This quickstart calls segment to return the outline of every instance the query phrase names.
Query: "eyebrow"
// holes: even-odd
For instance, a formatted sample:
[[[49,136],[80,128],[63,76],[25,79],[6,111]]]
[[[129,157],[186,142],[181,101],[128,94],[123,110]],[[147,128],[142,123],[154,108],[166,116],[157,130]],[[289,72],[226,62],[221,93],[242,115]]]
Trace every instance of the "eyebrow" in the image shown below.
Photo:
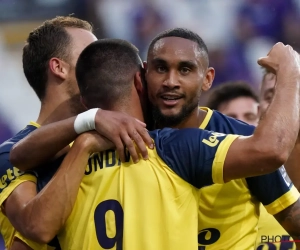
[[[197,64],[193,61],[187,60],[189,61],[180,61],[179,64],[180,67],[184,67],[184,66],[192,68],[196,68],[197,66]],[[168,64],[167,61],[161,58],[155,58],[151,60],[151,63],[154,64]]]
[[[156,59],[152,59],[151,62],[153,64],[167,64],[167,63],[164,59],[158,58],[154,58]]]
[[[191,68],[192,69],[197,68],[197,64],[195,62],[191,61],[181,61],[179,64],[180,67],[186,67],[184,66]]]

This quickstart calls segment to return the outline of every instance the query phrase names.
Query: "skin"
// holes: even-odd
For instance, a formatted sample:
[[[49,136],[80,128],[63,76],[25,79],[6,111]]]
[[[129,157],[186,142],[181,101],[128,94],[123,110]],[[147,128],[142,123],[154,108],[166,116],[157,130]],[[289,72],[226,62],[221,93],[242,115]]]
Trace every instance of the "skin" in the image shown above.
[[[80,154],[77,152],[72,157],[68,155],[65,160],[67,163],[57,173],[51,181],[38,195],[35,183],[29,182],[23,183],[15,189],[5,202],[5,210],[9,219],[15,228],[26,237],[41,243],[49,242],[56,234],[67,218],[74,204],[80,183],[84,173],[84,169],[69,169],[71,161],[79,160],[75,157]],[[56,58],[52,58],[49,63],[49,67],[48,84],[45,98],[43,99],[40,114],[37,121],[42,127],[48,125],[67,118],[66,123],[72,127],[68,129],[69,133],[62,133],[61,139],[64,146],[60,147],[61,144],[50,143],[53,134],[57,134],[65,127],[51,127],[54,129],[44,137],[31,141],[35,144],[44,140],[51,144],[52,147],[47,146],[41,153],[34,157],[30,154],[34,151],[30,150],[26,152],[27,147],[22,151],[22,155],[29,158],[29,167],[33,159],[37,165],[42,162],[43,157],[55,158],[68,151],[69,147],[61,151],[63,147],[78,136],[74,130],[73,126],[75,117],[68,118],[86,109],[79,100],[79,91],[75,75],[75,68],[77,60],[80,54],[85,47],[97,39],[92,33],[86,30],[72,28],[68,28],[67,31],[71,37],[73,42],[70,47],[71,51],[70,59],[69,63]],[[110,111],[98,110],[95,119],[96,130],[101,133],[110,135],[116,146],[120,151],[124,152],[124,144],[126,144],[136,163],[139,158],[134,142],[138,145],[141,154],[146,160],[148,153],[145,145],[145,141],[150,148],[153,148],[153,142],[145,128],[145,124],[127,115]],[[58,205],[54,208],[61,210],[52,217],[45,215],[45,211],[49,211],[49,207],[54,203]],[[15,244],[25,244],[19,241]],[[60,197],[58,200],[56,196]]]
[[[220,105],[218,109],[220,112],[228,116],[245,122],[251,125],[252,125],[256,126],[258,122],[258,104],[253,98],[249,97],[238,97]]]
[[[61,174],[52,179],[57,187],[61,184],[59,199],[50,188],[46,188],[41,192],[46,195],[37,195],[36,184],[32,182],[25,182],[19,185],[11,194],[4,203],[4,211],[15,228],[25,236],[42,243],[44,243],[52,239],[55,234],[53,235],[44,232],[43,228],[51,228],[56,232],[60,227],[62,222],[53,217],[52,219],[46,220],[37,209],[44,207],[45,211],[49,209],[59,209],[62,215],[72,209],[72,205],[76,196],[78,187],[73,190],[70,187],[78,186],[85,171],[78,173],[79,169],[70,169],[69,173],[66,168],[61,170]],[[75,112],[79,112],[83,110],[83,106],[78,104],[74,97],[79,96],[79,91],[74,73],[75,69],[74,67],[80,53],[86,46],[97,39],[90,31],[74,28],[66,29],[72,39],[72,52],[70,64],[57,58],[51,58],[49,62],[48,85],[37,122],[42,125],[73,116]],[[62,185],[67,175],[73,176],[71,186],[66,185]],[[26,244],[19,241],[15,244],[21,244]],[[36,237],[36,234],[43,235],[40,237]],[[55,208],[50,204],[56,204]],[[38,227],[39,223],[42,227]],[[69,207],[64,204],[69,204]]]
[[[234,141],[228,152],[224,168],[224,180],[228,181],[232,179],[266,173],[275,169],[281,165],[287,158],[294,143],[294,137],[299,128],[299,107],[298,84],[294,85],[298,80],[299,76],[293,65],[292,69],[279,67],[279,65],[291,65],[291,55],[290,47],[282,46],[280,43],[273,52],[266,58],[259,61],[262,66],[273,68],[279,74],[278,82],[281,86],[281,90],[271,106],[269,113],[271,118],[264,119],[258,127],[253,136]],[[198,112],[194,118],[189,120],[189,124],[202,122],[205,112]],[[207,75],[213,76],[209,73],[203,77],[203,82],[207,84],[200,87],[207,90],[210,86],[212,81],[205,81],[212,78]],[[176,65],[175,70],[167,70],[166,72],[176,72],[173,75],[177,82],[176,76],[185,77],[181,74],[178,74],[178,68]],[[254,167],[259,165],[263,162],[265,169],[258,169]],[[278,116],[278,110],[281,110],[280,116],[275,122],[272,118]],[[293,129],[286,131],[285,128],[288,123],[291,128],[295,128],[297,131]],[[241,164],[245,166],[244,171],[239,171]],[[255,159],[253,162],[245,161],[246,158]],[[176,84],[175,88],[180,90],[180,84]],[[288,103],[287,107],[283,108],[283,103]],[[213,72],[209,68],[204,72]],[[286,86],[293,86],[297,89],[292,89]],[[283,132],[286,136],[283,138],[280,136]],[[287,74],[287,70],[295,70]],[[158,74],[166,74],[164,70]],[[286,79],[285,75],[288,75],[290,79]],[[290,55],[287,58],[283,55]],[[164,78],[168,81],[168,76]],[[166,86],[167,89],[173,87],[172,87]],[[290,117],[292,113],[294,116]],[[246,170],[250,172],[245,173]]]
[[[158,128],[162,124],[165,126],[181,126],[183,119],[186,124],[192,125],[203,120],[205,112],[198,111],[198,106],[201,92],[206,91],[210,88],[214,77],[214,69],[208,66],[208,62],[203,55],[204,52],[199,51],[197,44],[186,39],[174,37],[169,37],[158,40],[158,46],[155,45],[148,57],[146,75],[146,79],[148,83],[148,97],[153,106],[154,116]],[[178,99],[176,100],[164,100],[169,97]]]
[[[84,106],[80,104],[79,91],[75,76],[75,68],[76,62],[81,51],[92,42],[96,40],[96,37],[90,32],[86,30],[74,28],[68,28],[66,29],[72,39],[71,59],[69,63],[56,58],[51,58],[49,62],[49,69],[47,90],[47,94],[43,100],[37,123],[43,125],[50,123],[54,121],[68,118],[77,114],[85,110]]]
[[[300,106],[296,104],[300,102],[300,83],[299,78],[300,74],[299,70],[292,67],[289,71],[285,68],[277,68],[278,78],[278,84],[281,90],[276,94],[265,118],[258,126],[253,135],[248,137],[238,137],[231,145],[225,159],[223,171],[223,177],[224,181],[228,181],[244,177],[253,176],[269,173],[280,167],[282,163],[286,160],[295,142],[294,138],[299,129],[300,111]],[[84,141],[75,145],[70,152],[76,152],[72,154],[77,157],[82,154],[85,160],[80,161],[69,158],[65,160],[61,168],[72,165],[70,168],[80,169],[79,164],[85,167],[88,154],[100,150],[104,148],[91,147],[96,151],[91,150],[87,145],[91,146],[94,143],[86,144]],[[139,119],[143,117],[141,106],[139,104],[141,97],[142,89],[142,85],[137,72],[134,82],[130,100],[132,101],[125,112]],[[279,44],[272,53],[270,53],[268,58],[264,58],[259,61],[261,65],[267,65],[281,62],[285,65],[287,61],[292,63],[294,54],[289,48]],[[299,229],[298,221],[293,219],[297,216],[297,207],[294,205],[291,210],[285,210],[291,218],[286,215],[281,218],[281,222],[295,239]],[[114,107],[115,111],[120,110],[124,108],[116,104]],[[217,138],[210,138],[210,143],[217,141]],[[286,131],[287,123],[291,127],[290,131]],[[290,75],[291,79],[286,79],[285,75]],[[49,213],[54,213],[58,211],[48,210]],[[281,105],[287,102],[287,106]],[[46,185],[53,186],[53,183]],[[292,84],[293,88],[289,88]],[[280,136],[284,133],[284,137]],[[84,135],[83,133],[78,139]],[[239,167],[243,164],[243,168]]]
[[[196,43],[190,40],[176,37],[160,38],[160,46],[155,46],[148,54],[147,62],[146,79],[148,83],[148,93],[149,99],[153,106],[155,123],[159,127],[168,126],[178,128],[185,128],[192,127],[199,128],[205,117],[205,112],[199,109],[196,100],[199,100],[201,90],[205,91],[210,88],[213,80],[214,70],[209,68],[205,63],[205,57],[198,56],[201,54],[195,52]],[[300,211],[299,201],[293,204],[294,209],[286,209],[274,216],[295,240],[298,238],[300,229],[298,225],[300,221],[295,211]],[[165,103],[161,95],[173,91],[182,94],[180,99],[175,103]],[[186,61],[195,62],[196,67],[181,67],[182,63]],[[275,74],[274,67],[278,67],[280,60],[277,65],[273,62],[265,67]],[[189,105],[189,102],[193,104],[190,112],[183,116],[183,111],[185,106]],[[228,153],[226,159],[230,161],[230,150],[239,150],[235,143],[233,143]],[[273,107],[282,101],[278,98],[272,102]],[[278,126],[284,126],[289,127],[289,124],[284,125],[278,123]],[[278,116],[274,109],[274,117]],[[284,80],[277,78],[277,82]],[[249,158],[246,153],[243,157]],[[236,154],[235,157],[240,157],[241,155]],[[275,145],[280,145],[279,140]],[[176,51],[182,51],[181,55]],[[159,117],[154,113],[160,113]],[[298,114],[294,113],[295,117],[298,117]],[[256,164],[262,164],[258,160]],[[172,116],[177,118],[173,121]],[[243,166],[240,161],[239,166]],[[293,81],[297,82],[296,77]],[[260,123],[264,122],[263,118]],[[200,72],[204,72],[202,76]],[[290,113],[290,110],[285,111]]]
[[[276,76],[272,73],[267,73],[264,78],[261,86],[260,97],[259,105],[260,109],[260,115],[264,114],[271,102],[274,94],[274,89],[276,81]]]
[[[260,109],[259,115],[262,116],[264,115],[272,100],[275,92],[276,79],[276,75],[272,74],[274,73],[269,72],[263,77],[263,81],[262,81],[260,94],[259,111]],[[294,185],[298,190],[299,192],[300,188],[300,174],[298,170],[299,159],[300,151],[300,134],[298,134],[297,142],[296,143],[294,149],[290,155],[289,159],[288,160],[284,165],[287,172]]]

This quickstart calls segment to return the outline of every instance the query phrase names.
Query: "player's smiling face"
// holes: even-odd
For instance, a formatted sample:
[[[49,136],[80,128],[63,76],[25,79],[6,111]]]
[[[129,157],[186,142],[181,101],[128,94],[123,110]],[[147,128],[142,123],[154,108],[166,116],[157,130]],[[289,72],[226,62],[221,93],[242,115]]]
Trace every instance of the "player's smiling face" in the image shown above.
[[[154,118],[159,120],[167,126],[174,126],[178,124],[198,107],[199,99],[203,82],[206,76],[207,64],[203,58],[203,53],[196,42],[190,40],[177,37],[167,37],[159,40],[155,43],[147,58],[147,65],[146,78],[148,89],[148,93],[149,99],[153,106]]]

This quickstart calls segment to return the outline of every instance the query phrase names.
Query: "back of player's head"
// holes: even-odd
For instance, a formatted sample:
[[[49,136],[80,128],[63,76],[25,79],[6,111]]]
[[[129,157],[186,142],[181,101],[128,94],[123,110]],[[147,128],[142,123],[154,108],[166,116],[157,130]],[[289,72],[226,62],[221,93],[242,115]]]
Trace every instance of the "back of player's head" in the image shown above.
[[[76,76],[80,92],[88,108],[114,105],[116,103],[126,103],[127,98],[130,98],[134,77],[137,72],[141,70],[142,64],[138,49],[133,45],[125,40],[117,39],[100,39],[85,48],[79,57],[76,67]]]
[[[151,53],[152,50],[157,41],[158,41],[161,39],[169,37],[176,37],[180,38],[187,39],[194,42],[198,44],[199,50],[200,50],[205,53],[204,54],[204,55],[206,59],[208,63],[209,62],[208,55],[208,49],[205,43],[201,37],[196,33],[188,29],[184,28],[175,28],[167,30],[166,30],[158,34],[151,42],[148,49],[148,57],[150,52]]]
[[[42,25],[30,32],[23,50],[23,67],[24,73],[29,83],[41,100],[45,95],[48,76],[48,64],[51,58],[56,57],[69,63],[72,49],[72,39],[65,28],[75,28],[87,30],[92,32],[92,26],[86,21],[70,16],[59,16],[53,19],[45,21]]]
[[[232,82],[228,82],[221,84],[217,87],[211,90],[206,106],[210,108],[215,110],[219,110],[220,106],[223,104],[240,97],[247,97],[251,98],[257,102],[258,104],[258,97],[254,90],[245,82],[241,81],[234,81]]]

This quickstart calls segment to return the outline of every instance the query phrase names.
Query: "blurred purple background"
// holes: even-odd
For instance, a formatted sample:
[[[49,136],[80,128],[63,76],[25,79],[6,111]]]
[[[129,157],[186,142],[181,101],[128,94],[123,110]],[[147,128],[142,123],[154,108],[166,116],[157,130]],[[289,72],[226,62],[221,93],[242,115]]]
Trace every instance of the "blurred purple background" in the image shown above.
[[[152,38],[159,32],[168,28],[177,27],[186,27],[198,33],[204,40],[209,48],[210,60],[210,65],[216,69],[216,76],[213,87],[229,80],[245,80],[257,90],[261,82],[262,71],[256,63],[258,57],[266,55],[273,44],[280,41],[291,45],[300,52],[300,0],[294,0],[189,0],[154,0],[150,1],[134,0],[40,0],[0,0],[0,139],[0,143],[7,139],[27,124],[31,120],[36,120],[40,105],[38,99],[28,85],[23,74],[21,60],[22,47],[29,32],[45,20],[60,15],[67,15],[73,13],[77,17],[85,19],[93,23],[98,38],[111,37],[127,39],[133,43],[140,49],[142,58],[145,59],[147,47]],[[0,249],[4,249],[3,245],[0,238]]]

